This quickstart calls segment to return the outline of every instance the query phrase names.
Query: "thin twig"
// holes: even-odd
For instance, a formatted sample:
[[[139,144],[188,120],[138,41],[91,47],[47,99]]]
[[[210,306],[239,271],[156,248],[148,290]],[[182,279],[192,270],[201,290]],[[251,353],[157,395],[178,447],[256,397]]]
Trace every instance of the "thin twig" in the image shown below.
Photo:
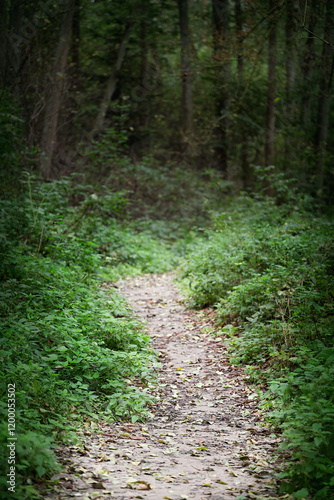
[[[39,239],[39,244],[37,252],[37,256],[39,254],[42,244],[43,239],[43,235],[45,227],[43,226],[41,233],[40,240]]]
[[[301,28],[305,31],[312,35],[319,40],[333,48],[334,48],[334,44],[326,40],[313,32],[307,28],[305,27],[307,26],[302,25]]]
[[[303,26],[305,26],[306,17],[307,7],[307,0],[306,0],[305,5],[304,13]]]

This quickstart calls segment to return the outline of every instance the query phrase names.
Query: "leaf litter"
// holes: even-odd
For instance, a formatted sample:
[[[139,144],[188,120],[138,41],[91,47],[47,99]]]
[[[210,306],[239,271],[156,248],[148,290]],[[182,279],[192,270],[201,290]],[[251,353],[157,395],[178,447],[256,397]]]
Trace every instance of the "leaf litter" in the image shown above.
[[[250,499],[269,500],[280,498],[274,472],[280,468],[280,458],[276,451],[280,440],[265,423],[256,402],[256,394],[244,377],[242,369],[229,365],[226,348],[221,337],[213,338],[212,311],[202,312],[189,311],[183,304],[170,272],[159,275],[147,275],[126,279],[120,283],[120,291],[127,299],[136,314],[147,322],[148,333],[161,362],[158,385],[150,386],[150,393],[156,397],[156,402],[151,408],[152,418],[145,423],[101,422],[98,427],[86,433],[84,446],[70,446],[59,451],[59,458],[65,467],[65,471],[52,477],[44,497],[49,500],[79,498],[83,500],[100,499],[143,499],[246,500]]]

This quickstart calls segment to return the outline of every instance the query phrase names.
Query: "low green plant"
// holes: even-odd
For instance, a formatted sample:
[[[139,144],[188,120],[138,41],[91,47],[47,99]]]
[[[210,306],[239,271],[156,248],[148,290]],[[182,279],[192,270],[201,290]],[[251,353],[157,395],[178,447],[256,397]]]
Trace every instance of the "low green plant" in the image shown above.
[[[147,381],[154,379],[157,358],[150,346],[143,324],[137,319],[114,287],[102,286],[104,280],[115,280],[126,274],[170,270],[179,257],[169,249],[171,245],[160,240],[147,230],[143,233],[136,232],[117,220],[126,201],[123,193],[92,196],[92,187],[75,184],[68,178],[41,185],[34,176],[25,176],[20,193],[10,199],[4,197],[0,202],[1,250],[3,254],[0,270],[0,356],[2,363],[0,386],[1,397],[0,413],[3,421],[7,421],[7,407],[5,403],[8,384],[14,382],[16,387],[16,405],[17,439],[22,439],[17,448],[17,498],[34,498],[35,492],[31,481],[58,469],[51,448],[58,440],[69,441],[77,439],[75,431],[85,418],[117,420],[126,419],[134,422],[148,415],[147,405],[152,401],[146,390]],[[6,444],[8,433],[7,427],[2,425],[0,439],[4,460],[7,455]],[[0,486],[7,493],[6,483],[2,482]]]
[[[334,350],[333,318],[334,314],[333,241],[333,219],[319,212],[314,213],[314,203],[308,204],[303,196],[299,201],[296,191],[288,188],[281,177],[275,181],[280,187],[276,192],[277,199],[270,199],[258,194],[252,198],[245,196],[238,198],[228,211],[214,215],[212,228],[207,231],[207,238],[194,248],[182,266],[183,285],[187,288],[190,303],[196,307],[215,305],[219,322],[228,345],[231,363],[246,365],[246,373],[250,381],[266,383],[268,390],[264,393],[262,404],[269,412],[268,418],[283,432],[284,440],[281,450],[287,450],[291,456],[281,477],[282,482],[281,491],[291,493],[297,497],[327,498],[334,492],[333,473],[334,386],[333,382]]]

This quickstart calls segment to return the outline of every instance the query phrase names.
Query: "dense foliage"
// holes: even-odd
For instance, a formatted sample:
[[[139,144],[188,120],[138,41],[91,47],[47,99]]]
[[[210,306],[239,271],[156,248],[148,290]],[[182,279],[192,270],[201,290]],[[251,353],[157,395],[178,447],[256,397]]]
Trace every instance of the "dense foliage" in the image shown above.
[[[334,399],[333,274],[333,218],[319,212],[311,201],[304,198],[298,200],[293,192],[286,189],[290,199],[278,206],[275,199],[243,196],[236,199],[230,209],[214,215],[213,228],[207,231],[207,239],[196,245],[183,266],[183,278],[192,304],[196,307],[215,305],[221,329],[217,332],[226,337],[232,364],[245,364],[248,377],[253,382],[264,382],[267,388],[261,396],[263,407],[270,410],[270,420],[283,431],[285,439],[281,448],[289,451],[286,471],[279,476],[285,479],[281,487],[282,492],[300,491],[295,497],[302,498],[314,494],[316,498],[325,498],[333,492]]]
[[[1,470],[7,470],[7,384],[15,384],[16,392],[17,481],[20,486],[16,498],[34,498],[34,489],[26,478],[37,478],[56,469],[54,457],[50,450],[55,440],[75,440],[77,425],[87,420],[108,419],[129,419],[133,422],[147,414],[146,406],[150,399],[145,392],[145,384],[153,377],[156,358],[148,343],[143,326],[133,315],[131,311],[113,286],[101,286],[105,279],[109,282],[126,274],[169,270],[177,260],[177,256],[149,232],[136,233],[110,217],[110,212],[117,211],[121,197],[107,196],[96,200],[88,193],[76,207],[68,205],[68,198],[74,195],[69,178],[41,185],[28,175],[17,198],[4,196],[0,203],[1,218],[0,319],[2,335],[1,342],[1,407],[2,421],[0,435],[1,449]],[[1,480],[2,498],[7,498],[7,478],[4,474]],[[75,192],[79,189],[82,197],[85,189],[76,185]]]

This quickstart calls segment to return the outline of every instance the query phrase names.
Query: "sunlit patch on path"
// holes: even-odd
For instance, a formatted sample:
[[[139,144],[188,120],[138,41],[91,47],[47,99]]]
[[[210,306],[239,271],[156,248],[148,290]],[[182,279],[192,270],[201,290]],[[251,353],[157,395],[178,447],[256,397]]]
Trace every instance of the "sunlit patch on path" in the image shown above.
[[[67,472],[58,475],[57,491],[48,494],[49,499],[75,498],[90,499],[95,498],[136,499],[209,499],[213,500],[277,498],[277,488],[272,473],[276,466],[274,453],[279,441],[264,424],[256,405],[256,396],[253,389],[246,384],[242,372],[228,365],[223,339],[211,337],[205,328],[205,322],[198,313],[188,311],[181,302],[171,274],[149,275],[124,280],[121,284],[121,290],[137,314],[147,321],[148,332],[152,339],[152,345],[159,353],[162,365],[159,375],[159,385],[149,388],[158,400],[151,410],[155,417],[143,424],[116,423],[100,428],[100,433],[88,433],[85,448],[71,447],[65,454],[68,461]]]

